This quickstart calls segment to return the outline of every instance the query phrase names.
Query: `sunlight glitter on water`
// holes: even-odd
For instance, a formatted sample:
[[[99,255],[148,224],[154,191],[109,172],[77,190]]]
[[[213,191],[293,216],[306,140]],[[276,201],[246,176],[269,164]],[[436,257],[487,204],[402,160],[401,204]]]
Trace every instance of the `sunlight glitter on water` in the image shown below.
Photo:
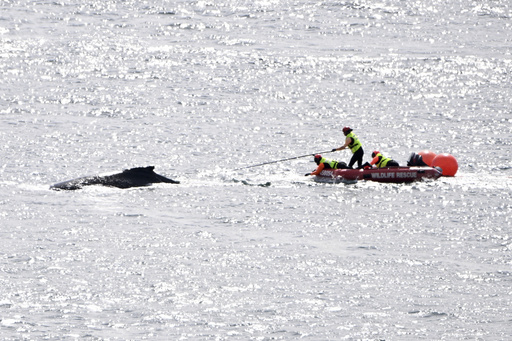
[[[0,11],[0,71],[3,76],[0,94],[0,150],[5,164],[0,165],[0,214],[3,251],[0,255],[1,319],[2,330],[11,338],[188,339],[465,339],[505,339],[510,335],[506,317],[510,306],[510,199],[511,91],[509,42],[511,10],[504,1],[473,3],[431,0],[419,3],[390,0],[383,2],[180,1],[176,2],[94,1],[66,3],[7,1]],[[366,162],[372,150],[381,150],[404,165],[410,153],[426,149],[455,156],[460,166],[456,177],[402,185],[359,182],[352,184],[320,184],[303,175],[316,167],[310,156],[247,169],[238,168],[323,151],[343,145],[342,127],[351,126],[363,143]],[[75,193],[49,191],[48,185],[68,179],[154,164],[159,173],[182,181],[179,186],[163,184],[127,190],[91,186]],[[348,162],[349,150],[325,155]]]

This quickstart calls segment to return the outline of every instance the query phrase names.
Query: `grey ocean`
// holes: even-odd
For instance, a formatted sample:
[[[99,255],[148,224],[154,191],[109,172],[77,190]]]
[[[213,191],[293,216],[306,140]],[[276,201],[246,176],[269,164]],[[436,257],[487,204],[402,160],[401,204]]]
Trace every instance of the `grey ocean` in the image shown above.
[[[508,340],[512,339],[512,7],[509,0],[335,1],[278,0],[231,1],[81,0],[45,1],[0,0],[0,340]],[[455,156],[459,164],[457,176],[410,184],[320,184],[303,175],[316,167],[309,157],[240,170],[236,168],[323,151],[343,145],[342,127],[351,126],[363,143],[366,162],[375,148],[404,165],[410,153],[426,149]],[[76,191],[52,191],[49,185],[73,178],[153,165],[157,173],[182,182],[126,190],[94,186]],[[348,163],[349,150],[325,155]]]

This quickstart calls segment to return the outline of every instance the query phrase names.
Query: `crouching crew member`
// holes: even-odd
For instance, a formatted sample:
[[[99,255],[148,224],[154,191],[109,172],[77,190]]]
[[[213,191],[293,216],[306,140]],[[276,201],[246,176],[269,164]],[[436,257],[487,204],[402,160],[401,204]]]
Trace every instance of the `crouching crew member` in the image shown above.
[[[389,167],[398,167],[399,165],[398,163],[390,158],[383,156],[379,151],[375,151],[371,153],[373,158],[369,165],[374,165],[378,168]]]
[[[313,175],[317,175],[325,169],[344,169],[348,168],[345,162],[338,162],[338,161],[325,158],[318,154],[314,156],[314,160],[315,162],[318,166],[316,170],[310,173],[305,174],[305,176]]]

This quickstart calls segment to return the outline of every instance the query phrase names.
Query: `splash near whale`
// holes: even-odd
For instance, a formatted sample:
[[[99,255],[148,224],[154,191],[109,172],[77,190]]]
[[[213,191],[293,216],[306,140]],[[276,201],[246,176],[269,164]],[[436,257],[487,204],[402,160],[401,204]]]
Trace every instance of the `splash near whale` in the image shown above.
[[[49,189],[58,190],[75,190],[83,188],[84,186],[97,185],[120,188],[125,189],[125,188],[149,186],[154,183],[166,183],[179,184],[179,181],[167,178],[154,172],[154,166],[150,166],[146,167],[140,167],[128,169],[120,173],[102,176],[98,175],[83,177],[62,182],[51,185]]]

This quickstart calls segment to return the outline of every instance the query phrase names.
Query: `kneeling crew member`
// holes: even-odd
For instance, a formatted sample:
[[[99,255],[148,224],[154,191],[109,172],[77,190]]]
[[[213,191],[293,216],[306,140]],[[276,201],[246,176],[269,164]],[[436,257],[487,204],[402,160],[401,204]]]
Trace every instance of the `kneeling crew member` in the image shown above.
[[[314,160],[315,162],[318,166],[316,170],[310,173],[305,174],[305,176],[313,175],[317,175],[325,169],[344,169],[348,168],[345,162],[339,162],[335,160],[327,159],[318,154],[314,156]]]
[[[399,165],[398,163],[390,158],[384,157],[379,151],[375,151],[371,153],[373,158],[370,164],[374,165],[378,168],[389,167],[398,167]]]

